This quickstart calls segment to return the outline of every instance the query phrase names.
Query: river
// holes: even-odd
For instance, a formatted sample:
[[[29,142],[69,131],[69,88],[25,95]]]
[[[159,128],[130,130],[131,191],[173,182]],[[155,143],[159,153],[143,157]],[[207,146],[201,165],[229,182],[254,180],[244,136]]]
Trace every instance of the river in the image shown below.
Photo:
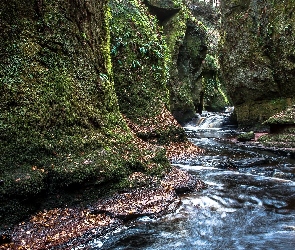
[[[200,121],[189,124],[185,127],[187,133],[191,141],[206,150],[205,154],[196,158],[173,163],[173,165],[186,169],[191,173],[199,177],[209,185],[205,191],[181,195],[181,204],[175,213],[167,215],[157,219],[144,217],[129,223],[109,234],[94,240],[88,244],[87,249],[144,249],[148,250],[197,249],[211,250],[216,249],[279,249],[290,250],[295,248],[295,160],[285,156],[277,155],[245,145],[238,145],[227,140],[235,135],[236,131],[230,127],[223,127],[220,119],[224,119],[219,114],[213,119],[211,115]]]

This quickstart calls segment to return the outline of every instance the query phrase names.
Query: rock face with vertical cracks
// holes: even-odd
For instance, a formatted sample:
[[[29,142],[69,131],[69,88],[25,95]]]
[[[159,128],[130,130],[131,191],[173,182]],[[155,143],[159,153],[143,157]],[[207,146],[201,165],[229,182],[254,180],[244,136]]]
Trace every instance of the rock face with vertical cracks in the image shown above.
[[[295,4],[293,1],[258,1],[250,0],[244,1],[238,0],[232,1],[221,1],[223,38],[221,41],[221,64],[228,91],[236,107],[237,117],[238,121],[241,126],[252,126],[265,120],[294,102],[295,84],[294,86],[295,74],[295,49],[294,51],[295,38],[294,34],[295,30],[295,14],[294,16]]]
[[[176,102],[172,102],[173,106],[173,113],[175,117],[181,121],[188,121],[194,116],[202,102],[201,94],[202,90],[202,86],[200,81],[198,81],[201,76],[202,68],[202,63],[206,56],[207,50],[205,39],[206,36],[203,30],[192,21],[188,20],[186,25],[186,29],[182,44],[179,48],[177,61],[178,77],[178,82],[173,82],[181,88],[183,88],[187,91],[186,102],[181,101],[181,99]],[[182,105],[186,103],[190,105]]]
[[[169,53],[169,63],[168,63],[170,70],[169,72],[170,76],[168,83],[170,94],[170,100],[171,110],[174,116],[180,123],[184,123],[191,119],[195,114],[197,112],[198,106],[202,101],[201,99],[202,85],[198,80],[201,76],[202,70],[202,61],[205,59],[207,50],[206,39],[206,31],[204,26],[193,17],[187,7],[183,6],[179,12],[162,23]]]

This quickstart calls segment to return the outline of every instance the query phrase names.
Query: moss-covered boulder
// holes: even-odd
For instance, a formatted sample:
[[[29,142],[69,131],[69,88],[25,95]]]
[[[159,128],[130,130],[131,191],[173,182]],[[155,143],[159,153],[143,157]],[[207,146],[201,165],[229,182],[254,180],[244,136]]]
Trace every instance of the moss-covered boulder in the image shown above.
[[[274,115],[264,122],[264,124],[271,125],[294,125],[295,123],[295,105],[289,107],[285,110]]]
[[[292,106],[287,108],[287,109],[280,112],[272,116],[263,123],[264,124],[269,125],[270,129],[270,133],[285,133],[283,132],[290,133],[294,133],[295,129],[295,105]]]
[[[251,1],[232,0],[232,1],[221,1],[223,35],[221,41],[221,59],[223,75],[227,85],[228,92],[236,108],[237,115],[240,126],[251,126],[255,124],[260,123],[272,115],[282,110],[294,102],[293,98],[295,91],[294,83],[295,75],[295,57],[294,44],[295,40],[294,35],[295,28],[294,24],[295,18],[293,14],[295,6],[294,1]]]
[[[254,132],[252,131],[249,132],[240,134],[239,136],[238,134],[237,140],[241,142],[244,142],[254,140],[255,136]]]
[[[282,111],[272,116],[263,123],[264,124],[269,126],[270,133],[262,136],[259,138],[259,142],[267,147],[284,148],[288,150],[284,151],[284,152],[288,153],[290,148],[292,153],[295,143],[295,106],[293,105]]]

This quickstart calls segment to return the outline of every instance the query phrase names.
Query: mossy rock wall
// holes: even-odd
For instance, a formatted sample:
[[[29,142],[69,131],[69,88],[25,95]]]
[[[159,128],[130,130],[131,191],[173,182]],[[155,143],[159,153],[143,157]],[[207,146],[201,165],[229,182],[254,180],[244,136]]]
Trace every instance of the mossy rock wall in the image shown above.
[[[143,2],[138,0],[124,1],[110,0],[110,8],[112,13],[111,26],[111,53],[114,71],[114,79],[116,91],[119,101],[120,109],[126,117],[134,121],[144,118],[154,117],[161,112],[163,106],[169,107],[169,92],[167,88],[168,72],[166,43],[164,39],[162,30],[155,16],[151,15]]]
[[[192,116],[195,110],[194,103],[199,90],[195,83],[204,53],[203,28],[191,18],[186,8],[180,8],[182,1],[173,1],[173,15],[162,21],[153,16],[143,1],[136,0],[128,1],[90,1],[72,0],[67,1],[33,0],[13,0],[0,2],[0,94],[0,215],[1,227],[20,218],[44,203],[48,196],[56,197],[72,190],[96,190],[96,194],[104,195],[103,185],[117,184],[135,170],[160,175],[170,167],[163,148],[150,145],[135,137],[131,129],[141,138],[156,144],[166,144],[172,141],[187,141],[184,131],[172,116],[169,110],[176,111],[183,110]],[[80,194],[80,198],[72,197],[81,201],[84,196]],[[58,201],[53,197],[53,204]]]
[[[0,129],[0,151],[0,227],[20,218],[36,206],[38,200],[50,192],[61,192],[67,188],[78,188],[84,185],[92,185],[95,190],[100,190],[100,185],[117,182],[134,171],[144,171],[159,173],[169,164],[164,151],[156,148],[147,150],[138,147],[134,137],[120,111],[113,81],[113,74],[111,61],[109,24],[110,14],[107,0],[96,1],[92,0],[87,1],[73,0],[69,1],[33,0],[11,0],[0,3]],[[158,90],[155,86],[151,91]],[[168,96],[166,91],[162,96]],[[151,170],[150,165],[156,166]],[[160,60],[156,55],[155,60]],[[141,91],[141,97],[145,98]]]
[[[285,105],[277,106],[261,105],[259,109],[259,102],[269,103],[276,102],[277,99],[282,99],[284,103],[294,96],[295,90],[294,79],[295,81],[295,39],[294,35],[295,29],[294,23],[295,19],[294,13],[295,7],[295,1],[274,1],[270,0],[264,1],[239,1],[222,1],[221,5],[223,17],[222,22],[223,35],[220,45],[221,49],[220,53],[223,73],[224,78],[227,84],[227,90],[236,108],[238,115],[239,125],[260,123],[260,117],[267,118],[273,114],[272,110],[278,110]],[[249,107],[248,112],[252,113],[252,109],[256,110],[254,117],[244,115],[245,107]],[[258,107],[256,108],[249,108],[254,105]]]
[[[176,66],[175,70],[171,72],[171,108],[174,115],[182,122],[189,121],[196,114],[198,107],[202,102],[201,97],[201,93],[203,90],[202,82],[199,81],[202,71],[202,63],[206,55],[207,48],[205,40],[206,34],[202,26],[197,25],[193,20],[187,20],[185,34],[182,42],[178,50],[177,61],[175,62],[172,58],[172,70]],[[178,75],[174,75],[176,71]]]
[[[204,25],[193,17],[193,16],[185,4],[180,11],[163,23],[164,31],[166,38],[169,54],[169,58],[170,78],[168,84],[170,92],[170,100],[171,110],[174,116],[179,122],[184,123],[190,120],[195,114],[201,101],[202,83],[199,79],[202,72],[202,61],[205,59],[207,50],[206,41],[206,31]]]
[[[255,126],[259,129],[264,127],[267,128],[267,126],[261,126],[262,123],[275,114],[285,109],[293,103],[295,103],[295,98],[279,98],[277,99],[257,101],[250,101],[236,106],[235,111],[241,128],[242,127],[249,128]]]
[[[199,82],[197,85],[202,87],[203,102],[199,104],[199,113],[203,109],[209,111],[224,111],[225,107],[230,105],[230,98],[228,97],[220,69],[219,56],[220,27],[220,23],[221,17],[220,10],[219,6],[213,5],[212,1],[206,1],[196,0],[194,1],[187,1],[188,7],[192,13],[193,16],[197,19],[199,23],[202,23],[206,31],[206,45],[207,47],[206,56],[203,60],[202,65],[201,76],[198,80]]]
[[[114,69],[114,76],[115,88],[118,96],[120,108],[123,114],[132,121],[141,124],[140,120],[155,118],[162,111],[164,106],[171,111],[175,118],[180,122],[190,119],[195,115],[196,109],[195,104],[200,102],[200,93],[202,86],[197,81],[201,71],[201,64],[206,54],[205,39],[205,30],[192,16],[182,1],[142,1],[138,0],[128,1],[121,1],[111,0],[110,5],[113,17],[111,24],[112,58]]]

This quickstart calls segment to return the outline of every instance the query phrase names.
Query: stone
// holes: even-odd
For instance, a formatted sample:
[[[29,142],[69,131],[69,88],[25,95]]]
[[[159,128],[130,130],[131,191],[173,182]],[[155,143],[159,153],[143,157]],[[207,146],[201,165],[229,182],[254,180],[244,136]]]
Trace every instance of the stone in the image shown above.
[[[294,86],[295,74],[294,46],[295,40],[294,36],[295,28],[294,24],[295,20],[293,13],[295,5],[293,1],[286,2],[269,0],[263,1],[247,0],[230,0],[221,2],[222,24],[223,37],[221,38],[220,51],[220,59],[223,78],[226,83],[228,92],[236,109],[239,126],[253,126],[260,124],[274,114],[283,110],[289,105],[294,104],[295,84]]]

